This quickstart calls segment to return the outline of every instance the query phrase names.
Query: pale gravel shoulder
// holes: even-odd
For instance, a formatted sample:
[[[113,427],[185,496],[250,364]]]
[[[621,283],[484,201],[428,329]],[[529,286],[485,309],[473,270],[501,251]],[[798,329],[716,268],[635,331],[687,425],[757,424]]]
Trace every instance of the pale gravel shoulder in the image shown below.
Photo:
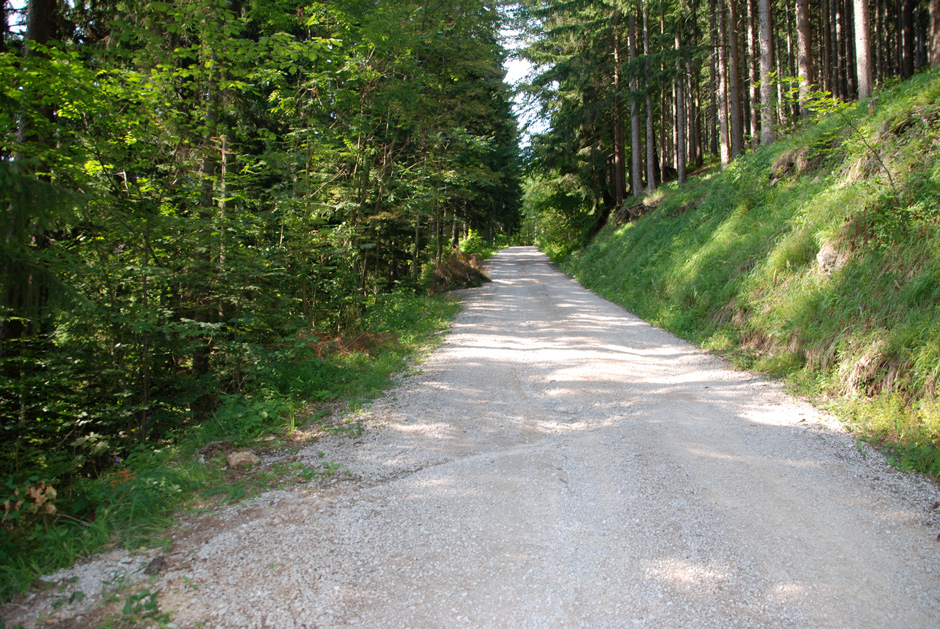
[[[533,249],[517,248],[503,252],[491,262],[492,284],[470,291],[445,343],[395,389],[357,415],[368,428],[359,436],[330,436],[304,447],[298,457],[308,465],[335,462],[344,473],[334,482],[275,492],[221,511],[177,532],[163,570],[152,578],[142,574],[156,553],[105,554],[47,579],[64,587],[58,597],[26,598],[2,609],[6,624],[86,626],[102,593],[122,579],[147,584],[178,627],[557,627],[940,626],[940,489],[926,477],[896,471],[878,452],[856,442],[831,417],[788,395],[779,384],[738,370],[586,291],[557,272]],[[68,601],[71,591],[83,591],[84,599]]]

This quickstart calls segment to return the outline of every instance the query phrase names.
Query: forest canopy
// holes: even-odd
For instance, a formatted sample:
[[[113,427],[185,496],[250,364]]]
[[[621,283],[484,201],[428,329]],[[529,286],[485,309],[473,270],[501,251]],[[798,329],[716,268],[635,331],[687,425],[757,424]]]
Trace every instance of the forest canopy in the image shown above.
[[[355,0],[321,3],[302,0],[30,1],[23,6],[0,2],[0,413],[0,458],[9,492],[28,482],[97,474],[141,445],[162,443],[213,416],[222,404],[275,385],[287,364],[319,365],[315,338],[356,326],[379,294],[417,290],[422,268],[474,233],[490,240],[512,233],[519,225],[520,173],[517,130],[504,77],[499,10],[483,0],[418,3],[396,0]]]

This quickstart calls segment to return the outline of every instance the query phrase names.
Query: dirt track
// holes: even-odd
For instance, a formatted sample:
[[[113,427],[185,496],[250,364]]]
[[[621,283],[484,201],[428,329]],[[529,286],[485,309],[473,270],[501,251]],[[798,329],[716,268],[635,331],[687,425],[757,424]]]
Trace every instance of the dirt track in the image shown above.
[[[359,478],[324,490],[277,492],[216,517],[214,524],[179,539],[153,589],[177,626],[326,627],[561,627],[940,626],[940,493],[933,483],[894,470],[811,408],[784,395],[778,386],[739,372],[591,294],[554,270],[534,248],[514,248],[500,253],[489,265],[493,283],[467,293],[464,308],[445,344],[393,394],[366,413],[367,431],[359,437],[338,437],[312,444],[303,454],[310,462],[335,461]]]

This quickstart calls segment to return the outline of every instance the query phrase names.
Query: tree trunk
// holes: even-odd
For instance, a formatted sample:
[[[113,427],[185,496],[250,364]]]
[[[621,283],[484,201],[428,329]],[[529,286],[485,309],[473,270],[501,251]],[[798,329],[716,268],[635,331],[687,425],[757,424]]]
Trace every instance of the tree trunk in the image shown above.
[[[220,101],[218,69],[218,59],[216,53],[212,52],[206,64],[210,69],[210,75],[207,81],[206,92],[205,130],[201,149],[202,155],[199,171],[200,186],[199,217],[204,229],[209,230],[214,213],[214,189],[218,164],[215,145],[217,138]],[[209,373],[212,341],[208,337],[198,343],[193,353],[192,362],[192,371],[194,376],[199,377]],[[190,297],[193,310],[193,320],[202,323],[211,322],[210,305],[204,302],[195,292]],[[202,280],[206,282],[211,274],[213,253],[210,247],[206,252],[199,271]],[[208,412],[210,403],[207,398],[202,398],[196,403],[194,411],[200,416]]]
[[[9,35],[9,25],[7,15],[6,0],[0,0],[0,54],[1,54],[7,51],[7,47],[6,42]]]
[[[897,68],[899,59],[898,55],[899,49],[897,42],[898,29],[897,21],[893,11],[897,6],[896,0],[882,0],[884,11],[883,15],[884,31],[883,53],[886,77],[898,74]]]
[[[761,118],[761,132],[760,141],[761,145],[767,145],[775,141],[774,122],[774,86],[772,82],[774,42],[772,36],[772,18],[770,0],[758,0],[760,64]]]
[[[833,55],[833,88],[832,92],[835,97],[841,99],[845,100],[846,92],[844,86],[844,35],[843,18],[841,10],[841,0],[831,0],[832,14],[832,23],[833,33],[832,37]]]
[[[422,216],[421,213],[421,207],[419,203],[416,211],[414,230],[414,241],[412,253],[411,269],[411,273],[414,278],[418,278],[420,274],[419,257],[419,253],[421,249],[420,241]]]
[[[205,133],[203,149],[203,156],[199,171],[201,181],[200,204],[200,213],[204,219],[211,219],[213,212],[213,194],[218,160],[216,154],[215,144],[217,132],[219,113],[218,79],[213,70],[207,86],[205,125]],[[213,67],[217,66],[218,61],[214,52],[211,56],[211,63]]]
[[[681,56],[683,51],[682,46],[682,17],[677,20],[675,36],[675,49],[680,56],[678,77],[675,82],[676,165],[678,185],[686,183],[686,164],[687,160],[686,145],[686,122],[684,84],[685,74],[684,61]]]
[[[902,25],[901,8],[902,0],[886,0],[888,7],[895,12],[892,16],[889,12],[889,21],[893,24],[894,32],[892,54],[893,59],[892,74],[899,76],[903,65],[902,58],[903,41],[902,36]]]
[[[631,181],[631,195],[638,196],[643,194],[641,155],[641,133],[638,106],[638,94],[636,73],[634,69],[630,77],[630,92],[631,96],[630,107],[631,135],[631,157],[630,169]],[[628,53],[631,64],[635,61],[637,49],[635,17],[631,10],[628,20]]]
[[[436,264],[441,264],[443,255],[443,224],[442,209],[439,203],[435,203],[434,220],[435,253],[435,260]]]
[[[660,138],[659,147],[660,153],[658,163],[660,167],[660,179],[666,182],[670,166],[669,162],[670,156],[674,157],[672,142],[673,129],[671,124],[673,105],[670,97],[675,95],[668,93],[674,90],[661,89],[660,94]],[[665,38],[666,30],[665,16],[663,14],[660,18],[660,32]],[[661,75],[665,75],[667,71],[666,63],[664,58],[660,68]]]
[[[858,99],[863,100],[869,98],[872,93],[872,71],[868,6],[868,0],[854,0],[856,64],[857,70]]]
[[[785,69],[783,65],[786,55],[784,50],[782,50],[783,40],[778,37],[773,37],[775,44],[772,51],[773,61],[775,65],[777,77],[785,77]],[[779,80],[774,81],[776,88],[776,96],[775,100],[776,108],[776,123],[781,126],[786,123],[786,114],[784,110],[784,105],[783,82]]]
[[[820,71],[820,83],[824,91],[832,92],[831,70],[832,66],[831,40],[830,15],[830,7],[831,0],[822,0],[822,9],[820,17],[820,29],[822,37],[820,61],[819,67]]]
[[[808,117],[809,111],[806,106],[807,99],[812,88],[811,41],[808,0],[796,0],[797,63],[799,84],[800,117],[804,118]]]
[[[57,5],[56,0],[30,0],[27,9],[25,38],[26,42],[25,51],[26,55],[34,54],[30,46],[31,41],[45,46],[53,37]],[[19,119],[17,134],[17,144],[23,144],[29,141],[52,141],[48,138],[40,140],[36,128],[29,124],[28,120],[24,116]],[[44,117],[52,121],[54,115],[53,108],[49,105],[44,105],[41,110]],[[24,90],[30,89],[27,85]]]
[[[755,0],[747,0],[747,32],[749,83],[750,107],[750,136],[752,149],[757,147],[760,135],[760,77],[757,26],[757,21]]]
[[[671,117],[670,112],[672,108],[666,93],[666,89],[662,89],[660,93],[659,141],[658,145],[657,166],[661,181],[667,181],[669,165],[666,156],[670,154],[670,139],[667,135],[672,131],[669,121]]]
[[[692,86],[693,91],[689,96],[689,104],[691,111],[689,117],[690,151],[689,158],[692,164],[697,168],[702,166],[703,162],[703,146],[701,122],[701,105],[699,85],[696,81]]]
[[[738,40],[737,33],[737,21],[736,4],[738,0],[728,0],[727,6],[728,10],[727,16],[728,74],[728,102],[730,135],[729,140],[732,159],[743,153],[743,128],[741,107],[740,69]]]
[[[795,50],[796,46],[794,42],[793,27],[793,18],[790,0],[784,0],[784,14],[786,38],[786,77],[791,77],[798,76],[797,69],[795,63]],[[794,117],[799,115],[799,103],[792,103],[791,108]]]
[[[873,66],[873,84],[877,85],[883,82],[883,68],[882,47],[881,43],[876,40],[875,46],[871,46]],[[875,0],[874,7],[874,22],[872,26],[873,32],[881,37],[878,38],[882,40],[885,36],[882,19],[883,16],[881,0]]]
[[[614,147],[614,171],[613,175],[615,204],[619,208],[622,204],[626,196],[625,191],[625,155],[623,131],[623,112],[621,90],[621,60],[620,12],[616,11],[613,18],[613,48],[614,66],[613,71],[614,103]]]
[[[701,122],[701,105],[700,92],[701,82],[699,78],[701,74],[701,57],[697,54],[692,54],[690,61],[690,87],[689,102],[691,110],[689,116],[690,152],[689,159],[697,168],[703,164],[703,152]],[[695,51],[699,50],[700,40],[697,0],[692,0],[691,5],[692,42],[691,50]]]
[[[740,76],[741,82],[742,137],[744,141],[742,147],[746,147],[750,143],[751,115],[751,109],[753,105],[751,101],[750,66],[750,61],[747,40],[747,12],[745,11],[743,17],[739,15],[740,31],[740,52],[739,56],[741,64]],[[743,0],[745,8],[749,3],[749,0]]]
[[[914,75],[915,67],[915,31],[914,18],[915,0],[901,0],[902,5],[901,16],[902,62],[901,75],[903,80],[909,78]]]
[[[929,52],[928,48],[930,44],[929,40],[930,30],[928,8],[924,3],[918,6],[916,17],[917,51],[915,62],[918,69],[929,65]]]
[[[928,33],[928,52],[929,62],[932,67],[940,67],[940,0],[930,0],[929,5],[930,27]]]
[[[656,151],[653,118],[652,101],[648,82],[645,86],[646,96],[646,153],[647,181],[646,188],[649,193],[655,191],[657,186],[656,169]],[[650,51],[649,40],[649,29],[648,8],[645,2],[642,9],[644,58],[648,60]],[[648,78],[649,72],[648,61],[644,61],[647,65],[645,74]]]
[[[0,263],[0,290],[0,358],[10,353],[10,348],[6,340],[31,336],[37,332],[36,323],[42,319],[42,306],[36,306],[36,316],[30,316],[30,303],[35,301],[41,304],[43,299],[34,296],[47,291],[42,281],[34,275],[32,267],[12,269],[16,263],[4,258]],[[46,44],[53,35],[57,6],[55,0],[31,0],[27,6],[26,55],[30,54],[29,41]],[[45,242],[31,215],[37,209],[28,207],[29,203],[15,204],[7,202],[2,210],[25,214],[23,221],[32,224],[32,228],[22,229],[11,228],[0,236],[9,245],[16,239],[21,247],[30,242]],[[29,124],[28,112],[20,112],[20,117],[17,123],[16,145],[51,142],[51,138],[40,138],[35,127]],[[1,377],[21,378],[21,369],[12,363],[7,363],[0,372]],[[48,120],[53,118],[53,109],[48,106],[43,106],[41,112]],[[35,173],[36,166],[23,163],[23,171]],[[14,153],[13,160],[17,160],[16,154],[25,147],[8,147]],[[8,158],[7,147],[2,148],[0,155],[4,160]],[[26,415],[21,411],[19,421],[26,421]],[[28,85],[19,88],[25,91],[31,89]],[[49,181],[48,176],[40,176],[42,180]],[[6,13],[4,13],[4,26],[6,26]]]
[[[26,39],[43,45],[47,44],[54,35],[55,18],[57,6],[57,0],[30,0],[28,4],[26,23]]]
[[[852,16],[854,12],[852,5],[853,0],[844,0],[843,11],[846,22],[845,26],[846,34],[845,46],[846,54],[846,98],[854,98],[857,93],[857,75],[855,45],[855,33],[854,20]]]
[[[718,14],[716,18],[718,26],[718,73],[717,108],[719,127],[720,163],[723,168],[730,164],[732,157],[729,139],[728,78],[728,56],[726,48],[727,34],[724,6],[724,0],[719,0],[718,5]]]
[[[716,16],[717,11],[716,0],[709,0],[709,21],[710,25],[709,38],[712,44],[709,56],[709,108],[707,125],[710,151],[713,156],[719,155],[718,129],[718,103],[717,99],[718,89],[718,83],[717,70],[719,49]]]
[[[646,119],[645,123],[646,139],[646,168],[647,174],[646,191],[651,192],[655,191],[658,185],[657,152],[655,131],[653,118],[652,99],[649,93],[646,94]]]

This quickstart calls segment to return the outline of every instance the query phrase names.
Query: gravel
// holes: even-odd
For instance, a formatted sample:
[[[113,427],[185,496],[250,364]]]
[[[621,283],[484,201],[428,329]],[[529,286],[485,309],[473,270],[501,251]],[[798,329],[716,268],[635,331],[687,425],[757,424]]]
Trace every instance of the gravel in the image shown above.
[[[52,607],[51,597],[34,594],[2,609],[7,624],[81,626],[93,619],[104,581],[119,572],[159,593],[159,603],[176,627],[643,627],[940,626],[940,490],[925,477],[899,472],[816,409],[785,394],[779,385],[739,371],[604,301],[554,270],[543,255],[531,248],[511,248],[488,263],[493,283],[466,293],[463,310],[442,347],[395,390],[360,415],[368,429],[359,436],[330,436],[300,452],[305,463],[338,462],[346,479],[268,494],[180,529],[156,576],[143,576],[155,554],[106,555],[47,578],[67,592],[82,587],[85,597]]]

